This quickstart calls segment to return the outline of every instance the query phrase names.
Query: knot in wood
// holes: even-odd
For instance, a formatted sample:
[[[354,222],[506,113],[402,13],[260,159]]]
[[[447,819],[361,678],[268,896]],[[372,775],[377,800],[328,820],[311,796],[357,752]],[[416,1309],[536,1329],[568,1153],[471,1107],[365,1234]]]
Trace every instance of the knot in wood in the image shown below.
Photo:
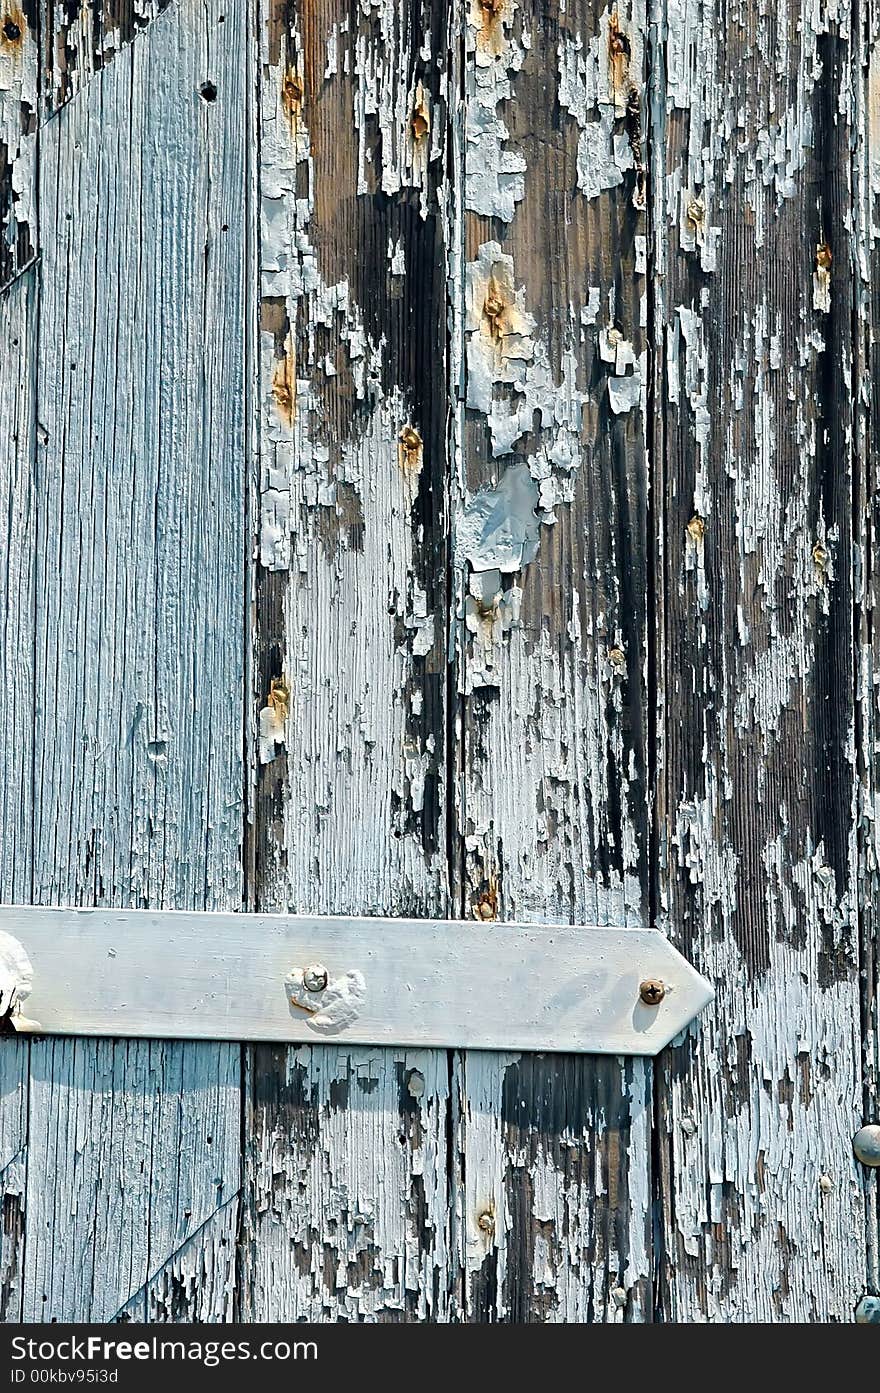
[[[5,39],[11,43],[16,43],[22,38],[22,27],[11,17],[5,20],[2,27],[2,32]]]

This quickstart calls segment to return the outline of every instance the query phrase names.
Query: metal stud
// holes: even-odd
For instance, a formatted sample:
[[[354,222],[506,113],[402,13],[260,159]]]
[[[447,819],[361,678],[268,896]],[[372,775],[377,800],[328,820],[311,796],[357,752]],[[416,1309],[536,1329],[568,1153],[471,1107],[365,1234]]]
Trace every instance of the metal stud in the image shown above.
[[[880,1167],[880,1125],[874,1123],[865,1125],[856,1132],[852,1142],[854,1154],[859,1162],[868,1167]]]
[[[880,1324],[880,1296],[872,1295],[864,1295],[855,1309],[855,1323],[866,1324],[872,1323]]]

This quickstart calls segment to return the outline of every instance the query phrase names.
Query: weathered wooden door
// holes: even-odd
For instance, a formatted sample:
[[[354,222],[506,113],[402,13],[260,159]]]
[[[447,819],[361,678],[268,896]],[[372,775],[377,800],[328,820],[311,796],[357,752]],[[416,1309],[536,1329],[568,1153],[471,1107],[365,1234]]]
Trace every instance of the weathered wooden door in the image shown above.
[[[878,1278],[876,1187],[852,1156],[851,1135],[876,1107],[875,465],[876,196],[880,190],[880,53],[873,5],[641,0],[129,0],[3,1],[0,5],[0,436],[2,760],[0,779],[0,897],[12,903],[294,910],[546,922],[659,924],[717,987],[716,1006],[653,1067],[640,1059],[40,1039],[2,1041],[3,1309],[8,1320],[847,1320]]]

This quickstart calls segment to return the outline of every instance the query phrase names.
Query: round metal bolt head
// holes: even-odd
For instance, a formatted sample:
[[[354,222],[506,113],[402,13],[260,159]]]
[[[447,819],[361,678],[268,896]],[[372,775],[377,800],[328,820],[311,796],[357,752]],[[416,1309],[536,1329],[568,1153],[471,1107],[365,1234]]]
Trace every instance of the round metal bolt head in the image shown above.
[[[318,992],[325,989],[329,980],[327,970],[320,964],[313,964],[305,969],[303,973],[303,985],[309,992]]]
[[[859,1129],[853,1138],[853,1151],[858,1161],[868,1167],[880,1167],[880,1124],[867,1124]]]
[[[651,1006],[658,1005],[663,999],[665,995],[665,988],[663,983],[657,979],[645,979],[640,984],[639,993],[641,1001],[645,1004]]]
[[[478,1227],[484,1232],[489,1234],[494,1233],[495,1225],[494,1214],[490,1211],[485,1211],[478,1216]]]
[[[880,1324],[880,1296],[872,1295],[865,1295],[858,1304],[855,1310],[855,1322],[863,1324],[873,1323]]]

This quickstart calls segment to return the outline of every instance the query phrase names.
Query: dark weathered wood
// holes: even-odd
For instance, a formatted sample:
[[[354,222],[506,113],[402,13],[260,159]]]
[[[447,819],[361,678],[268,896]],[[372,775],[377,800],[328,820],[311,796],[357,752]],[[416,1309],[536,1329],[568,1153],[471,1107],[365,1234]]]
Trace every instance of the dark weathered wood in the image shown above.
[[[36,179],[39,63],[38,58],[36,5],[29,0],[23,6],[7,2],[0,13],[0,294],[32,265],[37,253]]]
[[[462,132],[464,263],[457,268],[455,334],[461,363],[454,459],[457,489],[458,677],[461,711],[456,810],[460,911],[476,919],[626,923],[647,922],[648,838],[644,680],[647,591],[646,469],[641,384],[644,347],[644,16],[640,7],[474,5],[467,16]],[[644,1064],[471,1055],[461,1064],[467,1313],[476,1320],[638,1320],[650,1315],[650,1068]],[[485,491],[499,487],[495,512],[527,535],[525,552],[501,554],[474,520]]]
[[[2,1189],[2,1219],[0,1223],[0,1322],[16,1322],[22,1320],[24,1255],[29,1044],[26,1040],[8,1042],[0,1054],[0,1185]]]
[[[0,893],[5,900],[301,910],[551,922],[659,923],[718,988],[717,1006],[652,1070],[642,1061],[307,1046],[300,1049],[6,1040],[0,1062],[0,1316],[15,1319],[849,1320],[863,1291],[879,1291],[877,1182],[852,1161],[851,1134],[877,1110],[876,480],[880,65],[875,8],[626,3],[241,0],[52,0],[4,9],[0,25],[0,701]]]
[[[876,433],[880,419],[880,368],[875,340],[880,319],[880,263],[877,240],[877,217],[880,194],[880,14],[872,2],[856,6],[853,45],[855,119],[853,253],[855,285],[855,326],[854,379],[861,387],[854,396],[856,464],[854,498],[854,588],[857,613],[857,642],[855,734],[856,771],[858,778],[859,888],[863,1049],[864,1056],[863,1119],[880,1121],[880,960],[877,910],[880,869],[877,838],[878,750],[880,672],[877,551],[880,534],[880,498]],[[880,1188],[876,1171],[864,1173],[867,1201],[867,1255],[866,1292],[880,1297]]]
[[[31,549],[31,478],[36,426],[34,410],[36,306],[33,266],[0,291],[0,485],[0,514],[5,520],[4,553],[0,571],[0,699],[2,718],[0,797],[0,896],[4,902],[25,902],[30,898],[33,864],[31,830],[33,810],[33,721],[30,701],[20,701],[20,693],[33,693],[33,634],[34,570]],[[15,1041],[0,1049],[0,1192],[3,1214],[0,1226],[0,1321],[21,1320],[23,1278],[29,1042]]]
[[[660,911],[677,945],[718,984],[717,1006],[665,1062],[659,1096],[660,1308],[665,1320],[850,1320],[864,1281],[864,1195],[850,1145],[861,1107],[854,755],[853,410],[853,277],[859,263],[852,225],[849,11],[816,17],[793,4],[771,15],[744,5],[735,16],[709,2],[670,14],[664,42],[656,47],[658,139],[665,153],[654,188],[654,325],[660,362],[654,418],[666,427],[657,461],[658,546],[657,642],[663,738],[658,775]]]
[[[382,4],[365,8],[326,0],[316,4],[266,3],[260,11],[260,459],[256,527],[254,811],[250,894],[255,908],[443,917],[447,911],[446,784],[446,291],[445,246],[447,7]],[[319,1048],[249,1051],[246,1144],[248,1208],[242,1241],[241,1312],[246,1320],[443,1318],[450,1301],[450,1195],[447,1171],[448,1073],[445,1054]]]

